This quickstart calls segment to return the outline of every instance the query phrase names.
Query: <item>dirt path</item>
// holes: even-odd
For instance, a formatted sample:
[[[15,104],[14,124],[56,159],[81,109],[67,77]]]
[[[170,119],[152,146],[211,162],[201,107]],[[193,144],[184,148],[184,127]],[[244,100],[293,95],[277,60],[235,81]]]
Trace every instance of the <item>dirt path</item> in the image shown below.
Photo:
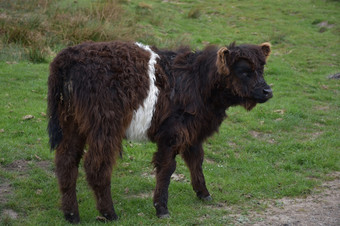
[[[274,200],[269,206],[264,213],[253,213],[248,217],[249,221],[246,223],[237,222],[236,225],[264,225],[301,226],[312,226],[317,225],[340,226],[340,172],[337,172],[330,175],[336,179],[334,180],[326,182],[318,189],[310,195],[305,198],[299,198],[295,199],[289,198],[285,198],[278,200]]]

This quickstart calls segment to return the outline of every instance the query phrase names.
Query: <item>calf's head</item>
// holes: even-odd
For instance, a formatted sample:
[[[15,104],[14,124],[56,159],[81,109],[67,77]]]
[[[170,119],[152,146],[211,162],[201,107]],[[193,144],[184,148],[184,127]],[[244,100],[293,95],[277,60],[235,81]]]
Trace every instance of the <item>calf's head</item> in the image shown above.
[[[234,43],[227,47],[223,47],[218,51],[216,64],[219,75],[226,76],[227,82],[227,88],[234,95],[242,100],[242,104],[246,109],[250,110],[258,103],[263,103],[270,99],[273,96],[271,87],[265,82],[263,74],[264,70],[264,66],[271,52],[271,47],[270,43],[264,43],[260,45],[244,45],[236,46]]]

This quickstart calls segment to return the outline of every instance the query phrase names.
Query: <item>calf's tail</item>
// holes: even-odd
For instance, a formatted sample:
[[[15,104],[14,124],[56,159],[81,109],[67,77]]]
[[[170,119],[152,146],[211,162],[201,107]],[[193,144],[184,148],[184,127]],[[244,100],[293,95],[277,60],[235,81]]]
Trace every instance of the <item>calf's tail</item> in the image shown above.
[[[58,108],[60,104],[62,104],[63,98],[62,100],[63,81],[61,73],[57,68],[54,61],[50,66],[50,74],[48,80],[48,106],[47,113],[49,120],[47,129],[49,136],[49,142],[51,150],[57,148],[63,137],[62,131],[59,120]]]

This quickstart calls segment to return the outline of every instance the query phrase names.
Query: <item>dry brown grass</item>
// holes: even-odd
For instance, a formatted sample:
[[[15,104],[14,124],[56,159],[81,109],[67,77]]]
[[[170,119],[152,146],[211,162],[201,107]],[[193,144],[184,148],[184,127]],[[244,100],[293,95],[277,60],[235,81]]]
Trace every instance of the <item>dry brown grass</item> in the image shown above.
[[[52,48],[56,51],[63,47],[77,44],[86,41],[106,41],[118,39],[130,40],[138,38],[138,34],[142,34],[144,32],[138,32],[138,28],[133,21],[134,17],[126,12],[121,5],[121,1],[115,0],[96,1],[87,5],[76,5],[79,3],[73,2],[72,8],[63,6],[56,0],[16,0],[10,1],[0,0],[0,5],[4,10],[0,17],[0,39],[1,49],[11,49],[11,46],[15,46],[25,52],[19,56],[24,56],[34,62],[45,62],[50,53]],[[2,51],[3,56],[8,54]]]

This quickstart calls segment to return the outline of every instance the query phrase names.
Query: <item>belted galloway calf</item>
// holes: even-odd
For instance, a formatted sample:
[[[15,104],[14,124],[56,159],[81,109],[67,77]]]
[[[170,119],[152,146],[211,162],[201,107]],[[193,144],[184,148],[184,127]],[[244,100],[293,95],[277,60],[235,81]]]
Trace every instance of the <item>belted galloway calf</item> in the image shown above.
[[[111,196],[111,178],[112,168],[116,157],[122,152],[122,139],[139,140],[149,140],[156,143],[158,148],[154,154],[152,162],[156,170],[156,184],[153,201],[157,216],[162,218],[169,216],[167,205],[170,179],[176,167],[175,157],[180,154],[190,170],[193,189],[201,200],[210,200],[211,197],[207,189],[202,169],[204,152],[202,146],[205,139],[217,131],[226,116],[225,110],[232,106],[241,105],[250,110],[258,103],[263,103],[272,97],[272,90],[266,83],[263,76],[264,66],[272,48],[268,42],[258,45],[238,45],[232,44],[227,47],[208,46],[201,51],[194,51],[188,48],[182,48],[176,51],[161,50],[138,43],[116,42],[86,43],[64,49],[56,57],[50,66],[50,74],[48,80],[48,112],[49,120],[48,127],[51,149],[56,149],[55,160],[57,177],[62,198],[62,208],[66,220],[72,223],[80,222],[76,192],[76,183],[80,159],[84,156],[84,166],[87,180],[95,195],[99,212],[108,220],[117,219]],[[84,153],[84,148],[87,143],[89,149]]]

